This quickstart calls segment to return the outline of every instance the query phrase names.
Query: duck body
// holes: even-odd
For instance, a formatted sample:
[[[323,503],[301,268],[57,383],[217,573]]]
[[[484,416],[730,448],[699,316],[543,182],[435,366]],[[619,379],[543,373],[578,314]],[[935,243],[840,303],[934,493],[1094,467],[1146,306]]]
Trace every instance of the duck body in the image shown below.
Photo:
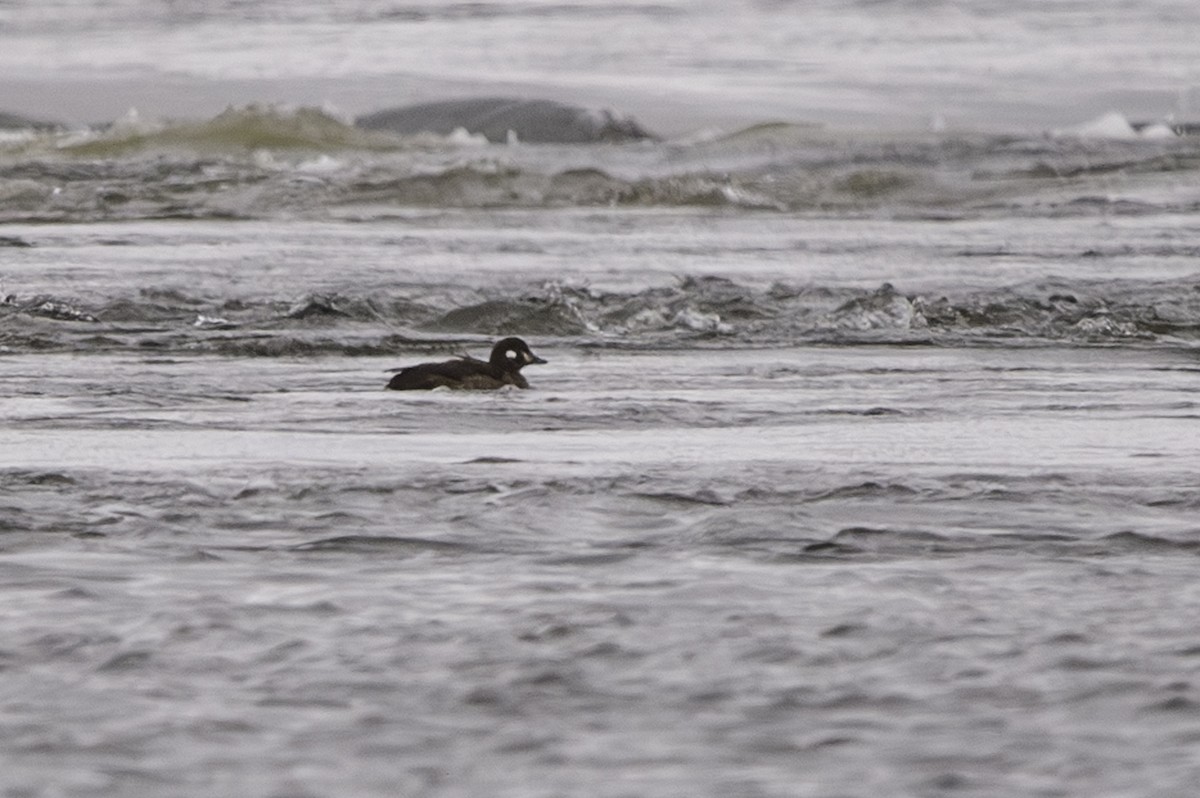
[[[403,368],[392,377],[386,387],[392,390],[430,390],[438,388],[446,388],[456,390],[495,390],[509,385],[524,389],[529,388],[528,382],[520,372],[524,366],[547,363],[543,359],[534,355],[526,343],[519,338],[505,338],[494,345],[488,361],[467,357],[435,363],[425,363]]]

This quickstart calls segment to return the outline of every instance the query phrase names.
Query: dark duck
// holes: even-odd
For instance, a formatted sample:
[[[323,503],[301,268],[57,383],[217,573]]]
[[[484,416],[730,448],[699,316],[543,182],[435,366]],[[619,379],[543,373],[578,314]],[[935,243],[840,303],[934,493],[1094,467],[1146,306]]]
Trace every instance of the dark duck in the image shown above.
[[[520,371],[525,366],[548,362],[533,354],[528,345],[520,338],[510,337],[497,342],[493,348],[488,362],[467,356],[438,363],[424,363],[400,369],[391,379],[386,388],[394,390],[430,390],[443,387],[458,390],[495,390],[509,385],[524,389],[530,386]]]

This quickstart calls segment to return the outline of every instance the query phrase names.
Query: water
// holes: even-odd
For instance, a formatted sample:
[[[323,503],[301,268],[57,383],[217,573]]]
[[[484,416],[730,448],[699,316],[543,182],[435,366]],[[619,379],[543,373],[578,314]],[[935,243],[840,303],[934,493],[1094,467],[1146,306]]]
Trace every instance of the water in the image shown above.
[[[122,115],[131,105],[150,115],[212,115],[233,102],[328,103],[355,114],[419,99],[513,93],[626,107],[670,135],[715,122],[725,126],[771,121],[855,122],[875,127],[923,127],[936,119],[945,125],[1020,130],[1074,125],[1113,109],[1138,119],[1195,114],[1200,79],[1193,34],[1200,12],[1189,0],[1083,3],[905,0],[794,3],[781,0],[670,0],[619,3],[506,0],[485,3],[263,2],[160,3],[53,0],[43,3],[9,2],[0,7],[0,70],[6,77],[9,109],[87,123]]]
[[[109,795],[422,796],[1183,796],[1200,779],[1200,638],[1195,631],[1200,400],[1200,156],[1195,137],[1129,122],[1187,122],[1196,10],[1189,4],[788,4],[468,4],[96,4],[0,4],[0,109],[70,125],[6,133],[0,147],[0,793],[7,798]],[[630,112],[662,138],[618,144],[489,143],[469,134],[401,136],[355,128],[350,117],[404,103],[469,95],[531,95]],[[513,332],[550,363],[526,369],[532,391],[387,393],[388,368],[487,349]]]

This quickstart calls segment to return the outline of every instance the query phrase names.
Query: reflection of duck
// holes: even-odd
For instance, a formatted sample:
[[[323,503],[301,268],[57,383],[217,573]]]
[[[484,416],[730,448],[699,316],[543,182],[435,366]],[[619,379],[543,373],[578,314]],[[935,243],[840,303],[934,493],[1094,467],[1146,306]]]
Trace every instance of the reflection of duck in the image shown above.
[[[386,387],[395,390],[428,390],[442,387],[461,390],[493,390],[509,385],[528,389],[529,384],[519,371],[526,365],[543,364],[548,362],[534,355],[526,343],[519,338],[509,336],[494,345],[488,362],[468,357],[436,363],[424,363],[401,369],[392,378]]]

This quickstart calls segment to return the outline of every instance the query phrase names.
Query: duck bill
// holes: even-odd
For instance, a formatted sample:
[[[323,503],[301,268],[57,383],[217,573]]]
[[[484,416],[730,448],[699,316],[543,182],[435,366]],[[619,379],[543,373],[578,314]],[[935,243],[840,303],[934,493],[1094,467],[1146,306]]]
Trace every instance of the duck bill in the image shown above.
[[[535,355],[531,355],[531,360],[529,361],[529,365],[544,364],[548,363],[548,361],[542,358]]]

